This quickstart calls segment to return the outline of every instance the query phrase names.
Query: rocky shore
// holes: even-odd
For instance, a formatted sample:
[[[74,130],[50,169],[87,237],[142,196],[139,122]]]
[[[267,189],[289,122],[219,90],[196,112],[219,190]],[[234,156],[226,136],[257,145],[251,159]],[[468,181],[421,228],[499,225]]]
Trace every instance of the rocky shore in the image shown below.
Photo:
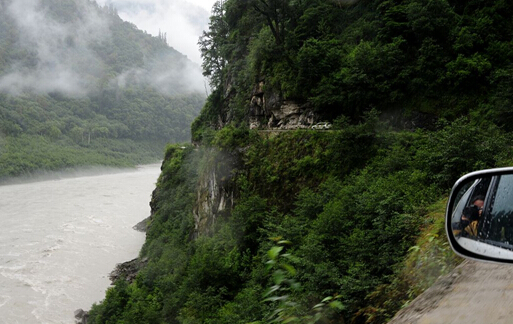
[[[87,324],[88,316],[88,312],[87,312],[82,309],[78,309],[74,312],[74,316],[76,320],[75,323],[78,324]]]
[[[132,227],[135,230],[141,232],[146,232],[149,220],[151,219],[151,216],[148,217]]]
[[[119,279],[123,278],[131,284],[135,279],[140,269],[146,265],[149,259],[145,258],[141,259],[137,258],[123,263],[117,264],[115,269],[108,275],[112,283]]]
[[[135,259],[125,262],[117,264],[115,268],[109,275],[109,279],[111,280],[111,284],[114,284],[116,280],[123,278],[130,283],[134,281],[140,269],[141,269],[147,264],[148,260],[147,258],[135,258]],[[87,324],[88,319],[89,315],[88,311],[84,311],[83,309],[78,309],[74,311],[75,323],[78,324]],[[151,216],[136,224],[132,229],[142,232],[146,232],[147,226],[148,221]]]

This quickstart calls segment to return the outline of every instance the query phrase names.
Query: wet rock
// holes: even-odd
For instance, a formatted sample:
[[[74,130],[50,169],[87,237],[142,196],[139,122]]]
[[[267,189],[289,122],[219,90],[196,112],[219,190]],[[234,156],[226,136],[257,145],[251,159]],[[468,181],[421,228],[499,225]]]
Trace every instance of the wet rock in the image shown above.
[[[76,320],[75,323],[78,324],[87,324],[87,320],[89,315],[88,312],[87,312],[82,309],[78,309],[74,312],[74,316]]]
[[[319,118],[315,114],[312,106],[307,102],[298,102],[291,100],[285,100],[280,94],[270,90],[265,90],[265,81],[260,81],[254,88],[252,92],[249,108],[249,127],[252,129],[277,130],[289,130],[305,128],[309,128]]]
[[[121,263],[116,265],[116,268],[109,274],[109,278],[112,283],[121,278],[126,278],[124,279],[131,283],[135,279],[140,269],[141,269],[147,264],[148,260],[147,258],[141,259],[137,258],[123,263]]]
[[[142,232],[146,232],[147,230],[148,224],[149,220],[150,222],[151,216],[149,216],[142,221],[133,226],[132,228],[137,231]]]

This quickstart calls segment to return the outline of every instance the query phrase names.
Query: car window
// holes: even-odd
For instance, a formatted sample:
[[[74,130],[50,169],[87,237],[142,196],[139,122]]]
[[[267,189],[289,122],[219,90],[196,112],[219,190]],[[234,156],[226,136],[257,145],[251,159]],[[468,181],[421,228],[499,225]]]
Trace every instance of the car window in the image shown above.
[[[476,198],[481,197],[486,200],[487,193],[491,182],[492,177],[485,177],[483,178],[477,179],[474,183],[470,183],[460,189],[454,202],[458,205],[452,210],[454,210],[452,218],[452,223],[459,223],[462,213],[464,208],[470,206]]]
[[[464,207],[466,206],[471,194],[474,190],[475,186],[477,185],[480,180],[475,180],[477,181],[473,183],[469,183],[462,188],[461,189],[457,194],[457,198],[455,200],[456,207],[453,207],[454,213],[453,211],[452,219],[453,227],[457,227],[460,221],[461,215]]]
[[[499,177],[491,198],[489,207],[486,211],[487,215],[483,230],[484,238],[487,239],[492,240],[513,246],[513,210],[511,207],[511,203],[513,200],[513,175],[504,175]]]

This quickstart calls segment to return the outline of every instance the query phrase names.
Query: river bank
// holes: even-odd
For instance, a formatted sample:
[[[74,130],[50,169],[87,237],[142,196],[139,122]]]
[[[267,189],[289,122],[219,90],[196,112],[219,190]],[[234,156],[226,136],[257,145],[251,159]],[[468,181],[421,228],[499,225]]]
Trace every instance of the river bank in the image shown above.
[[[73,321],[73,309],[87,308],[104,298],[106,289],[110,286],[109,274],[116,265],[136,257],[144,241],[144,234],[134,230],[133,226],[150,214],[149,200],[160,172],[160,163],[107,174],[82,176],[0,186],[0,219],[3,225],[0,241],[0,284],[3,288],[0,297],[0,317],[4,323],[59,323],[68,324]]]

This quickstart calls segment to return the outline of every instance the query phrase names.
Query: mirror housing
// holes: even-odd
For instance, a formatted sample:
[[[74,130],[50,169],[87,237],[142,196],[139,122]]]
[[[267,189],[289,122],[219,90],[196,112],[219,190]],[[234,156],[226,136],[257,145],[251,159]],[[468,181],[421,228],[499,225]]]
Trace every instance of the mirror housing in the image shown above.
[[[505,263],[513,263],[513,167],[483,170],[470,173],[460,178],[453,187],[448,202],[446,212],[446,230],[449,242],[453,250],[461,256],[477,260]]]

